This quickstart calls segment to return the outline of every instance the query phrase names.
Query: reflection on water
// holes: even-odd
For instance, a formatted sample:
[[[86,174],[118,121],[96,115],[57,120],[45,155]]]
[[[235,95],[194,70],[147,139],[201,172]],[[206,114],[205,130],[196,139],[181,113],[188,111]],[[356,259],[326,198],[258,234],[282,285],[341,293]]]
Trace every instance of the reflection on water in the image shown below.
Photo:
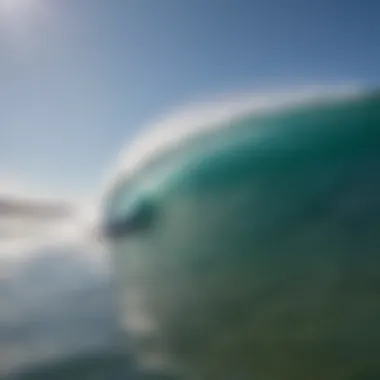
[[[125,358],[123,354],[111,350],[108,351],[84,355],[83,354],[68,359],[60,360],[38,365],[18,373],[10,377],[10,380],[45,380],[49,379],[66,380],[70,379],[97,380],[108,379],[112,380],[125,379],[135,379],[132,367]]]
[[[95,260],[94,256],[77,247],[49,247],[29,254],[27,260],[19,261],[2,259],[0,263],[0,379],[8,380],[57,379],[116,379],[136,379],[133,367],[120,348],[121,335],[117,323],[111,282],[105,259]]]
[[[91,354],[83,354],[67,359],[39,365],[20,372],[9,377],[9,380],[46,380],[50,379],[61,380],[81,379],[82,380],[173,380],[165,375],[149,374],[139,375],[135,369],[135,366],[126,357],[121,351],[110,350]]]

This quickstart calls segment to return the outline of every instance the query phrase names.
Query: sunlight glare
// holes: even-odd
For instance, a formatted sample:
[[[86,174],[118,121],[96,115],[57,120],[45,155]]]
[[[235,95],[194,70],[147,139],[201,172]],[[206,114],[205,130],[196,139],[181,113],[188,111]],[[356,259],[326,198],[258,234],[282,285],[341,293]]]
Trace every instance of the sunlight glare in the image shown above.
[[[18,39],[25,40],[36,27],[38,27],[41,21],[41,17],[44,17],[46,12],[46,0],[0,0],[0,37],[13,40]]]
[[[3,22],[7,20],[10,22],[16,22],[16,21],[29,16],[31,12],[35,10],[37,6],[40,1],[36,0],[0,0],[0,14]]]

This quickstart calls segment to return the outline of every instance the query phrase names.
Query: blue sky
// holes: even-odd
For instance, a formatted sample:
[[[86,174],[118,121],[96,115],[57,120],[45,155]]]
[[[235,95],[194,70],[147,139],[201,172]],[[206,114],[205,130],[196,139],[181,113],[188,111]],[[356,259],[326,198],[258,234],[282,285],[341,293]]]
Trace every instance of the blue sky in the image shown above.
[[[0,185],[15,182],[34,185],[67,195],[83,195],[99,185],[100,178],[108,169],[122,147],[147,123],[178,106],[222,92],[256,91],[267,86],[356,81],[376,86],[380,81],[380,25],[380,2],[368,0],[170,0],[12,0],[0,0]]]

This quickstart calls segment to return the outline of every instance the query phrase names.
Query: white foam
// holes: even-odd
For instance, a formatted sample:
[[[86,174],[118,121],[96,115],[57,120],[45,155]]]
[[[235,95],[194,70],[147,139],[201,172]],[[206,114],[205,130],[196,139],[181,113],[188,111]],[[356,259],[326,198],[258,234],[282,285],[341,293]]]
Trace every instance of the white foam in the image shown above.
[[[120,183],[131,179],[150,163],[156,161],[173,149],[185,144],[193,137],[222,130],[230,126],[229,122],[235,119],[250,115],[271,112],[299,105],[314,103],[326,103],[356,97],[361,97],[365,91],[362,86],[355,84],[346,84],[342,85],[314,85],[293,89],[288,89],[257,94],[249,93],[230,95],[224,95],[215,100],[195,104],[182,108],[171,114],[161,118],[156,122],[147,126],[136,140],[127,144],[125,149],[121,152],[116,166],[106,181],[101,194],[101,198]]]

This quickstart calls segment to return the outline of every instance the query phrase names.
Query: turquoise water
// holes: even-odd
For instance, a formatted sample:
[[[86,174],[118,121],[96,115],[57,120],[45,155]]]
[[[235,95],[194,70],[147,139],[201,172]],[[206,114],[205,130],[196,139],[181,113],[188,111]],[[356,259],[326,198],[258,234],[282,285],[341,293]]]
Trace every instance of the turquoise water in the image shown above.
[[[110,226],[114,262],[123,304],[124,323],[139,359],[147,366],[170,368],[190,379],[228,379],[242,376],[248,378],[330,380],[380,378],[380,334],[380,254],[380,96],[372,93],[354,98],[302,105],[263,113],[254,113],[230,120],[228,126],[197,137],[154,162],[136,176],[128,179],[110,198],[109,219],[116,215],[115,224]]]
[[[372,93],[348,100],[339,98],[326,104],[313,103],[302,106],[263,112],[256,112],[230,120],[223,126],[207,133],[200,133],[178,148],[172,147],[155,158],[133,178],[123,182],[115,189],[108,206],[113,209],[106,212],[105,216],[111,216],[112,212],[119,213],[128,212],[128,207],[133,212],[135,206],[142,198],[174,196],[178,193],[182,195],[184,191],[194,192],[213,191],[224,186],[234,186],[238,182],[253,176],[260,177],[270,176],[273,172],[292,170],[296,167],[304,167],[304,173],[310,170],[310,164],[315,170],[317,163],[324,170],[332,165],[340,165],[336,174],[348,160],[352,160],[361,155],[376,155],[379,147],[378,137],[379,113],[379,95]]]

